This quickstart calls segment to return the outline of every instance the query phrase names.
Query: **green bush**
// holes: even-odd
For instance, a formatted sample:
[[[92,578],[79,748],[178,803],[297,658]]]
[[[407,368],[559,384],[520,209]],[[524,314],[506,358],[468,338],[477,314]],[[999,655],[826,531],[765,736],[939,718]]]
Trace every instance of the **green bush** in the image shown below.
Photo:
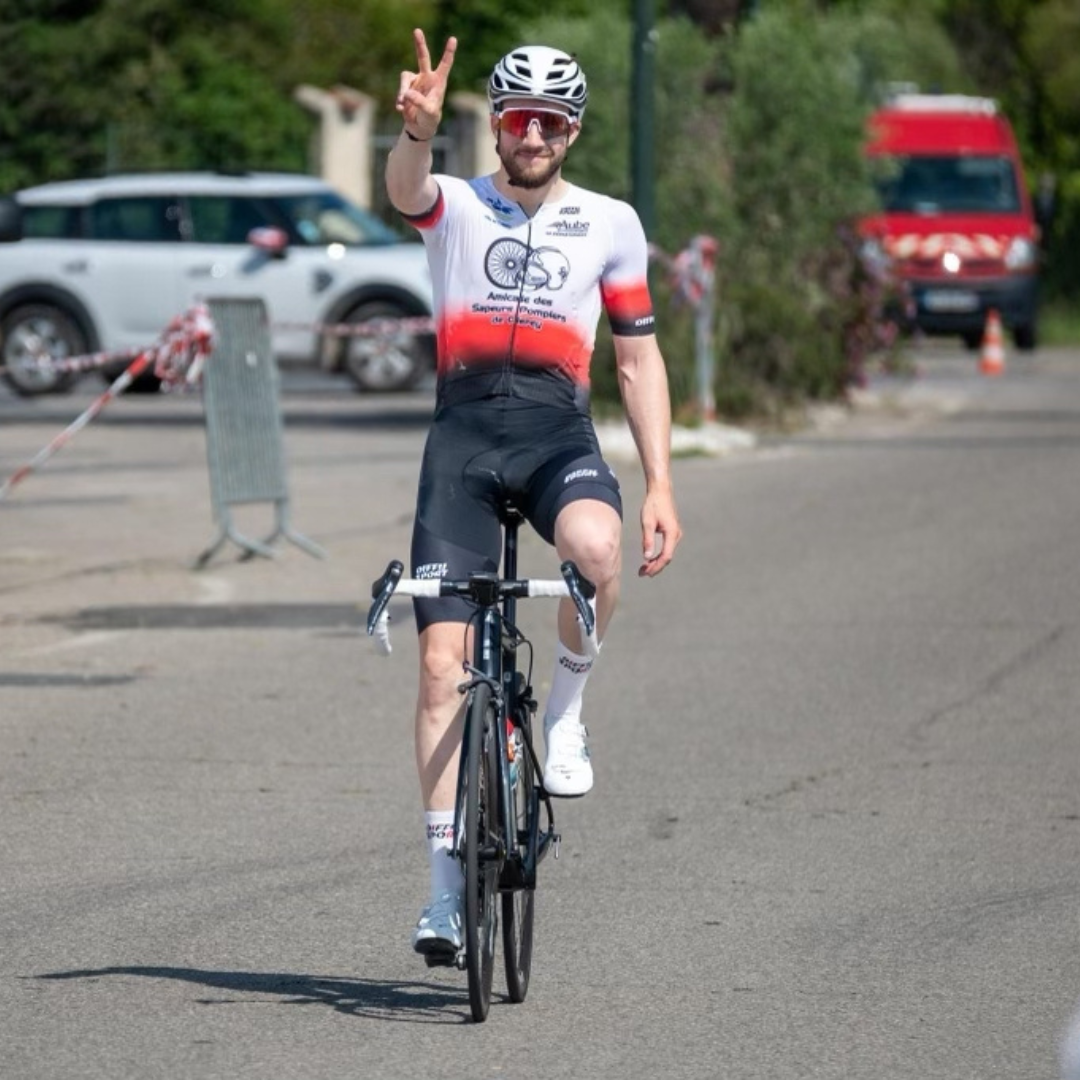
[[[867,165],[861,150],[867,108],[847,52],[838,48],[823,19],[772,9],[743,28],[733,55],[735,90],[728,108],[727,136],[737,226],[721,253],[720,294],[725,326],[725,375],[734,382],[740,400],[750,392],[768,412],[805,399],[837,397],[858,373],[865,360],[853,346],[873,339],[852,326],[852,320],[876,320],[879,312],[860,303],[862,275],[849,223],[874,207]],[[718,400],[727,401],[723,387],[718,387]]]

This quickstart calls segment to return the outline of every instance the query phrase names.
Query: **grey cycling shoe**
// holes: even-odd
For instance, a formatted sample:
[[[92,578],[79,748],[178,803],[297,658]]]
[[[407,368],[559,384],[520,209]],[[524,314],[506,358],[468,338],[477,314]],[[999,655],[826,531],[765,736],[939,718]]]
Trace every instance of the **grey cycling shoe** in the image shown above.
[[[413,949],[433,962],[453,963],[462,946],[463,899],[460,894],[446,891],[424,909],[412,935]]]

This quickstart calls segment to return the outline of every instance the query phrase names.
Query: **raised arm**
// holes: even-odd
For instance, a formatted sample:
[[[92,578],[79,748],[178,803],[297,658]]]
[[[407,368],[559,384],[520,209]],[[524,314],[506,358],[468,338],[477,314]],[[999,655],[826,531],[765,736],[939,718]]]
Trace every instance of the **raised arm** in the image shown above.
[[[396,108],[404,122],[403,131],[389,157],[386,172],[387,191],[392,204],[403,214],[422,214],[433,206],[438,196],[438,187],[431,174],[432,160],[430,141],[438,131],[449,76],[457,46],[456,37],[448,40],[439,64],[433,71],[424,32],[416,28],[413,33],[417,59],[417,72],[401,72]]]
[[[655,576],[670,562],[682,534],[674,499],[670,467],[671,413],[666,369],[655,335],[629,337],[615,336],[614,341],[619,386],[629,424],[640,458],[646,482],[646,490],[641,515],[643,561],[638,572],[640,576]]]

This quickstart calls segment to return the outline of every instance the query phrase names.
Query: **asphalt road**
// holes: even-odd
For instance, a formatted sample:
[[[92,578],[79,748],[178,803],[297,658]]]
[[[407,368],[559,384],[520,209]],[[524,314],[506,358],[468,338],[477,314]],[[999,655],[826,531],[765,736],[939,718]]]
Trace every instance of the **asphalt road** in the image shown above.
[[[1054,1080],[1060,1035],[1080,1000],[1080,729],[1078,725],[1080,354],[1012,355],[1003,378],[980,378],[969,355],[938,349],[913,384],[876,383],[870,404],[833,424],[722,459],[685,457],[675,467],[686,538],[675,565],[653,583],[635,577],[640,480],[632,463],[620,466],[628,508],[624,602],[587,695],[597,786],[585,800],[560,807],[563,857],[542,867],[534,980],[523,1006],[497,1000],[486,1025],[471,1025],[463,975],[429,971],[409,950],[408,935],[427,888],[409,728],[416,650],[404,608],[390,660],[377,658],[358,630],[368,582],[407,548],[415,475],[429,402],[425,395],[373,400],[312,381],[289,384],[283,402],[293,525],[329,551],[322,562],[285,543],[277,560],[240,561],[227,549],[202,573],[189,566],[214,533],[201,409],[197,398],[122,399],[0,505],[0,1075],[12,1080],[303,1077],[795,1080]],[[93,383],[69,398],[0,403],[0,477],[31,456],[89,401]],[[552,609],[534,602],[525,624],[536,633],[537,684],[548,682]],[[555,563],[539,541],[526,542],[523,566],[546,577]],[[263,532],[265,507],[246,507],[245,526]]]

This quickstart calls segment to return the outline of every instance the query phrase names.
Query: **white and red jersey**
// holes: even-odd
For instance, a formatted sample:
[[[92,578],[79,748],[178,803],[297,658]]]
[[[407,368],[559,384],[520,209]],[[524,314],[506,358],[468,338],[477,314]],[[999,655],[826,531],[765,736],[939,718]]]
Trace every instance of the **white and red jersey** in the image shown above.
[[[640,220],[629,204],[570,184],[559,201],[543,204],[531,218],[518,205],[499,194],[490,176],[466,180],[438,174],[439,198],[429,213],[405,218],[422,233],[432,273],[438,341],[438,373],[440,385],[461,375],[496,373],[503,379],[529,370],[564,376],[580,392],[588,392],[590,364],[601,307],[606,310],[614,335],[637,336],[654,333],[654,318],[647,280],[647,244]]]

